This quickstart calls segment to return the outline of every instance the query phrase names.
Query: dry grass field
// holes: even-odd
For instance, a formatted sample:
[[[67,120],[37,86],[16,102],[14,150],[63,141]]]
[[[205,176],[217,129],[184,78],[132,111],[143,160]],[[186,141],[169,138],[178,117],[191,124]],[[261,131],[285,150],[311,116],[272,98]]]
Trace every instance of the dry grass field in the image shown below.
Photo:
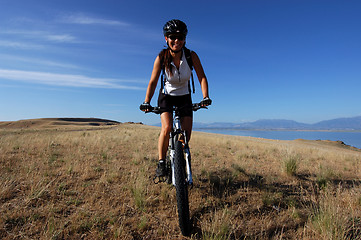
[[[159,128],[135,124],[95,124],[83,123],[71,124],[52,119],[43,119],[18,123],[0,123],[0,239],[182,239],[177,223],[175,189],[167,184],[154,184],[152,180],[157,160],[157,141]],[[190,191],[190,212],[193,229],[191,239],[361,239],[361,151],[334,142],[297,140],[293,141],[281,141],[194,132],[191,143],[192,163],[195,185]]]

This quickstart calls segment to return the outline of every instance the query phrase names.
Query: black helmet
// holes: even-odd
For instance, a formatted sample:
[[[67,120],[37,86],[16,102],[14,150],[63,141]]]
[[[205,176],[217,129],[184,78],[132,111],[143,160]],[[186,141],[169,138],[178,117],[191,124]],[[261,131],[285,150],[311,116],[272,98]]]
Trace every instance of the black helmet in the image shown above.
[[[186,24],[180,20],[174,19],[169,21],[164,25],[163,30],[164,37],[165,36],[167,36],[171,34],[179,33],[184,35],[185,36],[186,36],[188,32]]]

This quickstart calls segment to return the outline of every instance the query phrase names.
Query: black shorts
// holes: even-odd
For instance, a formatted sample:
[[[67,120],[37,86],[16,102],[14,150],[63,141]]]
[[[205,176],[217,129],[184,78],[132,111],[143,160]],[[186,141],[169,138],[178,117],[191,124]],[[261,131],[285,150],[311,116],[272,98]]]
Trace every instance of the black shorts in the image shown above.
[[[172,108],[174,107],[178,107],[179,111],[180,117],[187,117],[185,116],[193,117],[192,103],[191,94],[189,94],[181,96],[174,96],[165,94],[161,92],[160,93],[158,99],[158,105],[161,109],[161,112],[172,112]]]

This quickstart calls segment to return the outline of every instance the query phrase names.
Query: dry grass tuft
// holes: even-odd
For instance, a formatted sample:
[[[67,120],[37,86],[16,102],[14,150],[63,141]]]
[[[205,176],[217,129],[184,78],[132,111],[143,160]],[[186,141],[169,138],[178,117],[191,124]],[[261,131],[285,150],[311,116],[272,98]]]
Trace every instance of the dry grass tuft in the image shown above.
[[[182,239],[177,222],[175,189],[166,184],[154,184],[152,180],[157,158],[157,140],[160,128],[131,124],[122,124],[110,126],[63,126],[59,128],[1,129],[0,137],[0,239]],[[334,144],[317,141],[278,141],[244,137],[228,136],[195,132],[191,141],[192,161],[195,185],[190,192],[190,212],[193,229],[191,239],[360,239],[361,229],[361,191],[360,170],[361,152]]]
[[[301,156],[298,154],[287,154],[289,155],[285,156],[284,165],[284,171],[287,175],[291,176],[295,176],[297,174],[298,166],[298,165],[301,160]]]

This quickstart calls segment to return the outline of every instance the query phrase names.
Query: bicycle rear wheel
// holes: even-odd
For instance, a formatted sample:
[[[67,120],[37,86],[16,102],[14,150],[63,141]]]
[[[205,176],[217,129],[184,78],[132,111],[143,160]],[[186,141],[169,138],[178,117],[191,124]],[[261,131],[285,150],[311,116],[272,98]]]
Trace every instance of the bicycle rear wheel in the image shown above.
[[[181,231],[184,236],[189,236],[190,232],[190,221],[189,210],[188,191],[188,187],[186,182],[185,163],[182,142],[177,141],[175,145],[174,172],[175,172],[176,194],[178,214],[179,224]]]

